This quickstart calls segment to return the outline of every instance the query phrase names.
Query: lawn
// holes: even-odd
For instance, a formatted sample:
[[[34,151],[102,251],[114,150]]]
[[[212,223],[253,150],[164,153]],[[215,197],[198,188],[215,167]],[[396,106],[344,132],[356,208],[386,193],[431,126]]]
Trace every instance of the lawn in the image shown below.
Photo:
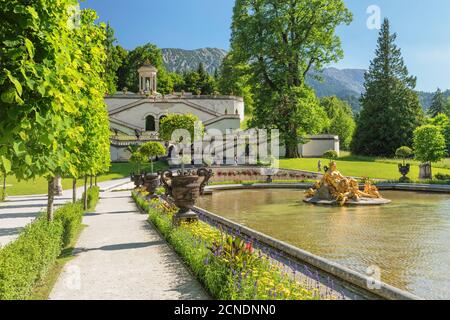
[[[45,178],[41,177],[31,181],[18,181],[14,176],[9,176],[7,179],[7,194],[11,196],[18,195],[24,195],[47,194],[47,182]],[[98,182],[106,181],[128,177],[130,176],[130,172],[134,171],[133,165],[129,163],[113,163],[108,173],[98,177]],[[154,165],[154,171],[162,170],[168,168],[167,164],[162,162],[156,162]],[[72,189],[72,179],[63,179],[62,184],[64,189]],[[80,187],[83,185],[83,180],[81,179],[77,181],[77,186]],[[150,164],[145,165],[143,170],[150,171]]]
[[[364,177],[368,177],[372,179],[398,180],[401,176],[398,171],[398,164],[402,160],[392,159],[383,159],[367,157],[353,156],[345,154],[337,160],[338,170],[342,173],[347,176]],[[316,172],[318,161],[321,160],[323,166],[328,164],[328,159],[310,158],[304,158],[300,159],[280,159],[280,168],[289,169],[306,170]],[[450,159],[445,159],[445,160],[435,164],[433,164],[433,175],[439,173],[450,174]],[[414,180],[417,180],[419,175],[419,163],[415,161],[407,161],[412,165],[409,177]]]

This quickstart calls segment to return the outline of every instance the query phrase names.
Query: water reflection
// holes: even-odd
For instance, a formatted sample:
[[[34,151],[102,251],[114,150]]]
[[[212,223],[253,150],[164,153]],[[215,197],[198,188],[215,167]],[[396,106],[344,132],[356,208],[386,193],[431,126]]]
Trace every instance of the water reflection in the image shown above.
[[[383,281],[426,298],[450,299],[450,196],[446,195],[402,192],[383,192],[383,196],[394,201],[391,205],[376,207],[333,207],[315,206],[303,203],[303,192],[296,190],[246,190],[217,192],[210,196],[205,196],[199,200],[199,206],[222,215],[235,221],[319,255],[335,261],[364,274],[369,266],[375,265],[381,268]]]

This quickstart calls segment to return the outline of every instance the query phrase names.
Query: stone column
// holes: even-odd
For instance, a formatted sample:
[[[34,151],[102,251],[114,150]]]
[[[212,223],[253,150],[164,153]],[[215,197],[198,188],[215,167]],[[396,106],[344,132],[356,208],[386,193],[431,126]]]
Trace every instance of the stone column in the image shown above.
[[[143,77],[139,76],[139,91],[142,91],[142,78]]]

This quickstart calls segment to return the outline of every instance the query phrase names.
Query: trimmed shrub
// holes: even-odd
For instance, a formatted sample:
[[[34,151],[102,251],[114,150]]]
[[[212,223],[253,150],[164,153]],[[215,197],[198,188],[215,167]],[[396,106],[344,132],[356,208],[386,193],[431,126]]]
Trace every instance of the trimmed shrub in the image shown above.
[[[18,239],[0,250],[0,300],[19,300],[26,299],[31,292],[35,283],[41,279],[55,262],[60,253],[62,248],[64,229],[60,221],[48,222],[43,216],[34,222],[28,225],[20,235]]]
[[[323,158],[330,159],[330,160],[333,159],[337,159],[338,157],[338,153],[334,150],[328,150],[330,151],[326,151],[323,155]]]
[[[93,188],[89,188],[87,192],[87,200],[88,210],[96,209],[95,208],[99,200],[100,192],[100,188],[98,187],[91,187]],[[82,198],[83,200],[84,198],[84,192]]]
[[[82,223],[83,211],[83,206],[81,202],[77,202],[73,204],[68,204],[62,207],[55,212],[55,221],[60,221],[64,229],[62,239],[63,243],[63,247],[67,247],[72,241],[80,229]]]
[[[83,214],[83,206],[81,202],[77,202],[74,204],[67,204],[55,211],[55,220],[49,223],[44,215],[28,225],[20,235],[17,240],[0,249],[0,300],[23,300],[28,298],[37,282],[44,277],[60,255],[63,249],[67,247],[74,239],[81,227]],[[91,208],[94,208],[98,200],[98,188],[93,188],[89,191]]]

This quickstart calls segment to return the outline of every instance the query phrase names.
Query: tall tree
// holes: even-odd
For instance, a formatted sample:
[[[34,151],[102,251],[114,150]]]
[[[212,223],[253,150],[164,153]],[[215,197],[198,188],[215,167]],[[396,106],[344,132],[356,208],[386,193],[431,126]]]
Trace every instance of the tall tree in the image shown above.
[[[376,56],[371,63],[368,71],[365,75],[365,92],[361,98],[362,109],[358,118],[356,131],[352,142],[351,151],[357,154],[377,156],[392,156],[400,146],[411,146],[414,129],[423,123],[424,117],[418,96],[414,89],[416,85],[416,78],[409,75],[401,54],[401,50],[395,45],[396,34],[391,34],[389,21],[385,18],[380,32],[376,52]]]
[[[343,56],[340,39],[335,33],[335,28],[343,23],[350,23],[353,17],[342,0],[259,0],[236,0],[233,15],[231,44],[232,52],[238,62],[249,65],[248,74],[252,76],[252,85],[255,102],[254,118],[251,125],[269,128],[278,128],[286,146],[288,157],[299,157],[298,144],[302,139],[302,135],[322,129],[324,112],[313,93],[305,84],[305,76],[311,68],[320,69],[326,64],[337,60]]]
[[[220,68],[217,82],[218,90],[223,94],[243,97],[245,105],[246,114],[250,114],[252,113],[254,101],[250,83],[251,75],[249,74],[250,66],[246,63],[240,63],[235,60],[233,55],[230,52],[224,59]]]
[[[431,106],[430,107],[428,111],[429,115],[434,118],[435,117],[439,114],[447,114],[448,112],[448,106],[443,93],[440,88],[438,88],[433,97]]]
[[[173,92],[173,82],[163,63],[162,51],[154,44],[145,44],[147,45],[140,46],[131,51],[129,51],[122,66],[119,70],[119,87],[123,88],[126,87],[130,90],[135,92],[139,92],[139,84],[138,69],[147,62],[150,62],[154,67],[158,69],[158,85],[157,90],[159,93],[166,94]]]
[[[106,49],[107,57],[105,64],[105,69],[104,78],[106,83],[107,89],[106,89],[108,94],[115,94],[118,89],[118,71],[120,67],[124,61],[123,60],[126,56],[126,51],[121,47],[116,44],[116,40],[113,27],[112,28],[108,22],[105,29],[106,33],[106,38],[104,42],[104,45]]]
[[[340,145],[343,150],[348,150],[352,139],[356,124],[353,118],[353,113],[351,107],[347,102],[343,101],[333,95],[332,97],[325,97],[321,99],[320,104],[325,110],[329,119],[329,126],[324,129],[323,133],[329,134],[338,135],[340,139]]]

